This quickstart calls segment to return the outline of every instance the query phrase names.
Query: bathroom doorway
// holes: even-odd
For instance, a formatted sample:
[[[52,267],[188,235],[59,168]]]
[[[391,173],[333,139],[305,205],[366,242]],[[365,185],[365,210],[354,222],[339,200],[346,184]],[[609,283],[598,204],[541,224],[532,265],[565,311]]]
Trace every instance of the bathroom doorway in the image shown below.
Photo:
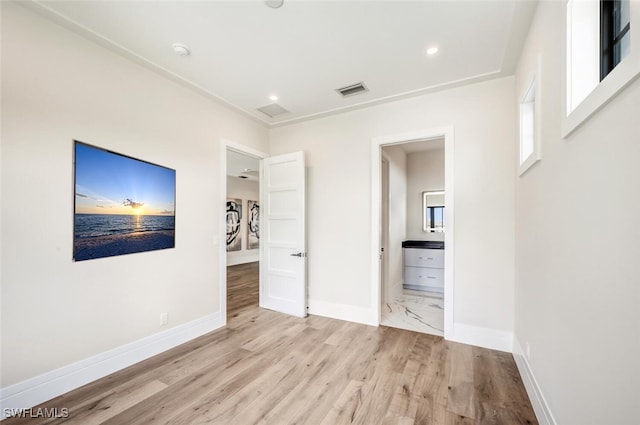
[[[452,131],[447,144],[447,131],[438,133],[426,132],[425,137],[418,137],[374,139],[374,147],[377,152],[377,165],[374,169],[374,180],[378,176],[378,186],[374,184],[379,216],[374,218],[379,225],[376,236],[380,239],[379,264],[379,324],[441,336],[447,335],[447,322],[452,325],[453,287],[453,191],[452,176]],[[427,197],[432,204],[424,203]]]

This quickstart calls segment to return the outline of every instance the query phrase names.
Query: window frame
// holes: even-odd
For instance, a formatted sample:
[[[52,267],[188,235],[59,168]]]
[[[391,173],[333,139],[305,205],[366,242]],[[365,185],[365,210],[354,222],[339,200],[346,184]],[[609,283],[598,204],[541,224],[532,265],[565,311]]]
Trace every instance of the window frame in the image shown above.
[[[542,119],[541,106],[542,94],[542,54],[538,54],[535,67],[525,81],[526,83],[521,89],[521,94],[519,102],[519,108],[518,123],[519,127],[518,148],[518,175],[521,176],[530,168],[542,158],[541,151],[541,135],[542,127],[541,123]],[[532,150],[526,158],[523,158],[523,153],[524,138],[526,133],[523,127],[523,116],[525,105],[533,104],[532,107],[526,106],[533,111],[533,128],[531,129],[533,134],[532,146]],[[534,100],[527,100],[532,96]]]
[[[620,8],[616,9],[616,4],[620,5],[622,1],[630,2],[630,0],[610,0],[606,1],[600,0],[600,15],[599,19],[600,25],[600,58],[600,82],[621,62],[622,58],[616,57],[615,51],[617,46],[621,43],[623,38],[630,32],[630,22],[626,24],[622,31],[616,32],[615,26],[616,16],[616,12],[620,13]]]
[[[630,30],[630,43],[631,49],[628,55],[603,79],[593,89],[583,100],[569,111],[569,106],[571,102],[571,45],[573,41],[571,35],[571,5],[578,0],[567,0],[566,5],[565,33],[566,37],[565,72],[564,108],[562,115],[562,137],[566,138],[630,84],[640,76],[640,1],[630,1],[630,27],[634,30]]]

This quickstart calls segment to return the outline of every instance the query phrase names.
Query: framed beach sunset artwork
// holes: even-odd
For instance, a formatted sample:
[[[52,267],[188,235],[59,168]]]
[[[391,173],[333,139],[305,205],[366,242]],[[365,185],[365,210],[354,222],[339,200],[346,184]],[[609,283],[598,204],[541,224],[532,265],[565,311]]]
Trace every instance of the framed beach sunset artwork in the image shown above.
[[[175,202],[176,174],[175,170],[126,156],[80,142],[74,141],[74,179],[75,191],[74,214],[74,239],[73,260],[78,261],[170,248],[175,248]]]

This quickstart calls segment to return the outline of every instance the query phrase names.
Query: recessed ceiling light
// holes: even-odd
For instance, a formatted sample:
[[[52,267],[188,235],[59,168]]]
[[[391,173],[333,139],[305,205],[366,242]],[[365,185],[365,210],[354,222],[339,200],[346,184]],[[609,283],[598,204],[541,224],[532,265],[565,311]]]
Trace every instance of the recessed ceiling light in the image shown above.
[[[190,49],[185,45],[177,43],[174,43],[172,46],[173,50],[177,55],[182,56],[188,56],[190,53]]]
[[[436,46],[432,47],[431,47],[426,50],[427,55],[433,55],[437,53],[438,51],[438,47],[434,47]]]
[[[277,95],[270,95],[269,98],[272,101],[277,101],[279,99]]]

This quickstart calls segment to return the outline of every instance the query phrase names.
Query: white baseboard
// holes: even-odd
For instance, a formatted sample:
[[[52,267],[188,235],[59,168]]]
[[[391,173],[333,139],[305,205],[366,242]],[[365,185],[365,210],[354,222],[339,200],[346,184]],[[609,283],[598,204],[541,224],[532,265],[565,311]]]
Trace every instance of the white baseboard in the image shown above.
[[[259,261],[259,253],[257,252],[254,254],[238,256],[232,256],[228,254],[227,255],[227,265],[230,266],[255,262]]]
[[[521,346],[518,339],[514,337],[514,346],[513,355],[520,374],[538,421],[540,425],[555,425],[557,424],[548,404],[545,399],[532,371]]]
[[[513,349],[513,334],[509,332],[486,328],[479,327],[456,323],[453,324],[453,335],[446,335],[446,339],[453,341],[477,346],[511,353]]]
[[[5,418],[10,412],[19,409],[28,409],[98,379],[158,354],[223,326],[221,319],[220,311],[167,330],[124,345],[108,351],[15,384],[5,388],[0,389],[0,402],[1,418]]]
[[[447,336],[446,339],[453,341],[507,352],[511,353],[513,349],[513,334],[509,332],[460,324],[454,324],[454,331],[451,337]],[[379,326],[377,312],[373,309],[309,299],[309,314],[313,314],[326,317],[374,326]]]
[[[311,314],[347,321],[374,326],[379,326],[377,312],[369,308],[359,307],[350,305],[333,303],[318,300],[308,299],[308,313]]]

